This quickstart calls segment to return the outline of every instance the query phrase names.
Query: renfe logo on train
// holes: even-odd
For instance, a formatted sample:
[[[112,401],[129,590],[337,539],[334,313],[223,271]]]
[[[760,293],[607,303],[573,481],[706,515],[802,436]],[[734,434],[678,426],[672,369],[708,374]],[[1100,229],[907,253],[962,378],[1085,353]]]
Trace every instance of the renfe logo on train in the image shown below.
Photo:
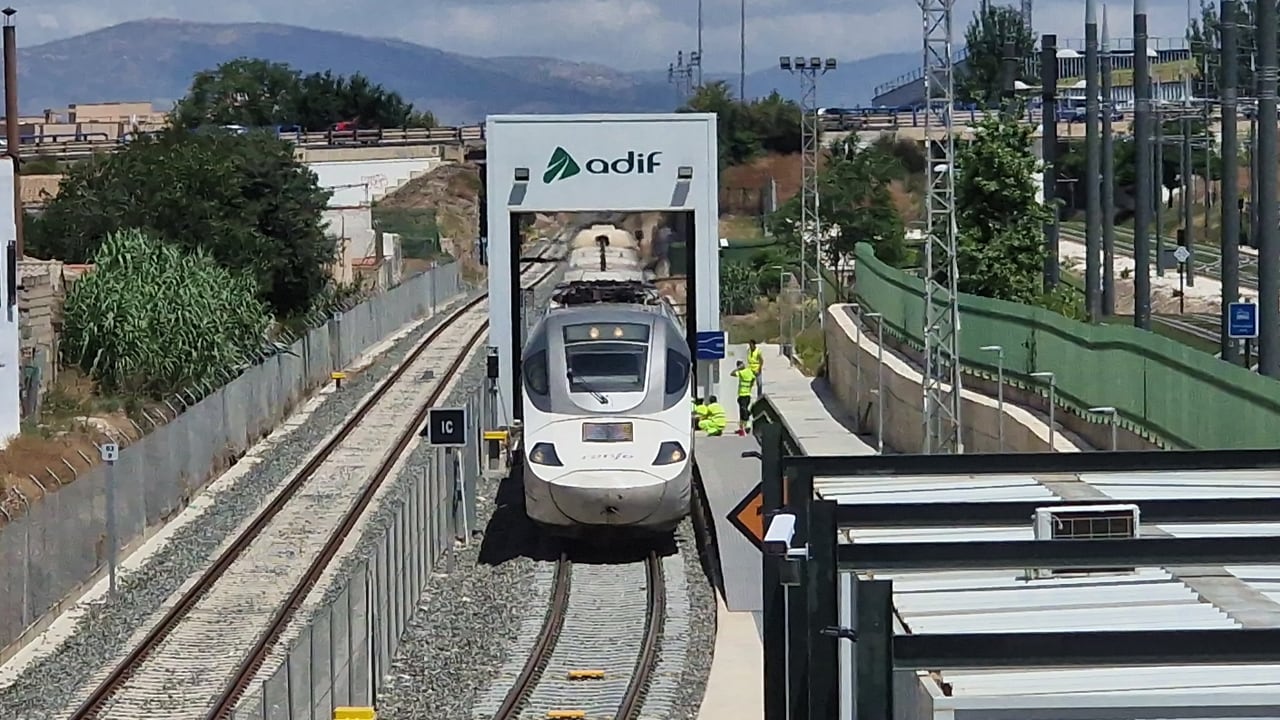
[[[639,152],[632,150],[622,157],[610,160],[605,158],[589,158],[584,163],[586,172],[595,175],[609,175],[652,174],[661,164],[658,159],[662,151]],[[557,146],[548,161],[543,177],[543,183],[548,184],[560,180],[565,180],[580,174],[583,168],[573,156],[561,146]]]

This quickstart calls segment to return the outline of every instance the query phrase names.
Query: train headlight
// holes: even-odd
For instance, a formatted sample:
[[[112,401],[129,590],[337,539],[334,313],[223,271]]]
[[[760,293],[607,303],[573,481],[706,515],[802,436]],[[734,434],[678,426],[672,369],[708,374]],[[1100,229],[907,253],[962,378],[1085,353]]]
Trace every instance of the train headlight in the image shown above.
[[[548,466],[562,466],[563,464],[559,458],[553,445],[549,443],[536,443],[528,454],[528,458],[531,463]]]
[[[680,443],[673,441],[662,442],[653,464],[658,466],[674,464],[687,460],[687,455]]]

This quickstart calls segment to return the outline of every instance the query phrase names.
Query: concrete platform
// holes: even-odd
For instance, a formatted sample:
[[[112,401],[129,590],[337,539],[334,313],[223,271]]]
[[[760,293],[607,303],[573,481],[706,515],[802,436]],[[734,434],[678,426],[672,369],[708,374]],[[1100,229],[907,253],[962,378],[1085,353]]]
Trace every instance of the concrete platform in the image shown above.
[[[838,398],[823,379],[809,378],[788,364],[777,346],[761,346],[765,348],[766,362],[764,392],[782,416],[784,422],[807,455],[856,455],[875,454],[874,440],[870,442],[857,434],[855,421],[842,407]],[[768,359],[771,354],[778,358],[771,366]]]
[[[760,551],[728,521],[728,513],[761,481],[760,460],[741,454],[760,449],[753,436],[726,435],[714,438],[699,436],[695,443],[696,457],[715,524],[725,596],[718,606],[718,629],[712,669],[698,720],[739,720],[763,717],[763,672],[761,622]],[[816,381],[791,367],[778,345],[761,345],[764,354],[763,391],[778,409],[788,428],[808,454],[873,454],[876,449],[853,432],[855,424],[823,381]],[[726,358],[718,369],[720,379],[713,389],[732,421],[736,421],[736,379],[729,375],[738,359],[746,359],[745,345],[728,346]],[[737,428],[731,421],[730,431]]]
[[[763,663],[761,621],[760,613],[730,612],[722,602],[718,605],[717,630],[713,664],[697,720],[750,720],[763,717]]]
[[[728,519],[729,513],[761,480],[759,459],[743,455],[760,449],[753,436],[741,437],[727,433],[720,437],[696,436],[695,454],[715,525],[727,609],[732,612],[760,612],[760,552]],[[835,396],[822,381],[807,377],[790,365],[778,345],[761,345],[765,359],[763,388],[765,393],[782,415],[787,427],[808,455],[874,454],[875,448],[853,432],[854,422],[840,407]],[[746,346],[735,345],[727,348],[726,359],[722,361],[715,393],[728,412],[731,432],[737,419],[736,398],[736,378],[729,376],[737,359],[745,359]]]

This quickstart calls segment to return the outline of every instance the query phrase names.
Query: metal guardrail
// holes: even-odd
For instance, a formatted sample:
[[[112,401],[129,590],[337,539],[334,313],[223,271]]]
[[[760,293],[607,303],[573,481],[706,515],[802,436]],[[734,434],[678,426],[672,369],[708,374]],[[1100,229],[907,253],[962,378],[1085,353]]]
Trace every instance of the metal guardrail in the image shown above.
[[[304,132],[277,132],[278,137],[304,149],[438,145],[462,145],[483,143],[485,138],[484,125],[458,127],[375,129],[364,129],[353,131]],[[53,136],[51,140],[38,136],[20,145],[20,153],[24,159],[46,158],[56,160],[75,160],[87,158],[102,152],[111,152],[125,146],[135,138],[131,133],[116,139],[108,139],[104,134],[84,135],[68,140],[60,139],[67,136]]]
[[[767,396],[763,394],[753,402],[750,409],[751,431],[759,442],[762,437],[762,428],[766,425],[774,425],[780,429],[784,453],[788,455],[797,456],[805,454],[803,447],[799,443],[785,419]]]

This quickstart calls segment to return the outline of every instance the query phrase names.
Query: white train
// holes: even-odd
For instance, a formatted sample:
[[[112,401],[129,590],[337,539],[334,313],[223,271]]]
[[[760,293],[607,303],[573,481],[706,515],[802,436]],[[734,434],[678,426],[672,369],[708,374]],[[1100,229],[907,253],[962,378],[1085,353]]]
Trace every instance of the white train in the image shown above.
[[[579,232],[571,242],[565,279],[556,289],[548,310],[530,333],[522,354],[523,422],[522,434],[524,485],[527,514],[537,523],[559,534],[583,534],[605,527],[668,533],[688,514],[690,504],[692,431],[689,417],[692,364],[683,329],[673,308],[645,278],[638,243],[632,235],[611,225],[596,225]]]

